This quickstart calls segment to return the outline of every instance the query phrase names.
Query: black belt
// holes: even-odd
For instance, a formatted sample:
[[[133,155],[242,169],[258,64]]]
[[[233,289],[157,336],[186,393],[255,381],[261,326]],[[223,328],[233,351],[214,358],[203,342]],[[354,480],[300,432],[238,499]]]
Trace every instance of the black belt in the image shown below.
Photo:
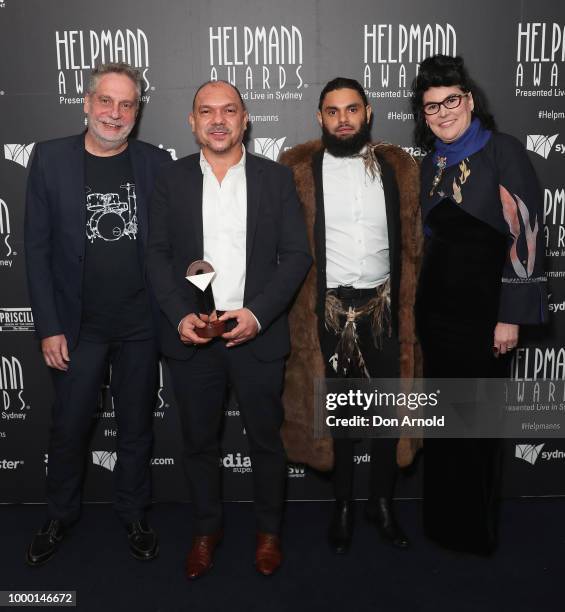
[[[336,288],[329,289],[334,292],[340,300],[345,300],[362,299],[374,296],[376,292],[376,288],[362,289],[354,288],[356,287],[345,285],[347,286],[339,286]]]

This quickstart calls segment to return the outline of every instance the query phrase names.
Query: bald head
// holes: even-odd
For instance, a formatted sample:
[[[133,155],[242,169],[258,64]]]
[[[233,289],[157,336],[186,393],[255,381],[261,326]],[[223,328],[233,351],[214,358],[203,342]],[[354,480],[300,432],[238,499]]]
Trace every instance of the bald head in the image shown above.
[[[193,100],[192,107],[193,112],[195,111],[198,96],[204,89],[209,87],[214,88],[218,87],[222,88],[222,86],[226,87],[231,90],[236,94],[243,109],[246,110],[245,104],[238,88],[227,81],[221,80],[216,81],[208,81],[199,86],[195,93]]]

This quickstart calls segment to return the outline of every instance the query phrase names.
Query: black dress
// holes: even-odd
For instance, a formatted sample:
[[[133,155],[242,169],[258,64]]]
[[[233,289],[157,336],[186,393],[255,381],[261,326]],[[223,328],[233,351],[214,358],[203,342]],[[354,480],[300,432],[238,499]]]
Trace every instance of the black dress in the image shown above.
[[[494,358],[492,350],[494,329],[498,319],[501,274],[507,251],[506,236],[465,212],[449,199],[445,199],[430,212],[426,222],[430,235],[427,241],[418,292],[416,310],[418,331],[424,357],[424,377],[429,378],[500,378],[506,375],[508,361],[506,357]],[[496,504],[499,480],[499,445],[496,439],[427,439],[424,444],[424,526],[429,537],[449,548],[487,554],[494,549],[496,538]]]
[[[432,153],[423,161],[421,175],[421,203],[426,236],[423,265],[419,282],[416,306],[417,329],[423,352],[424,376],[432,378],[503,378],[508,374],[509,356],[495,358],[493,354],[494,329],[498,322],[517,324],[539,324],[547,318],[547,300],[543,267],[543,232],[539,213],[543,199],[540,187],[524,147],[515,138],[494,132],[484,148],[446,169],[437,188],[430,190],[436,172]],[[496,511],[500,470],[500,445],[496,439],[425,439],[424,444],[424,527],[429,537],[448,548],[482,554],[492,553],[496,543]]]

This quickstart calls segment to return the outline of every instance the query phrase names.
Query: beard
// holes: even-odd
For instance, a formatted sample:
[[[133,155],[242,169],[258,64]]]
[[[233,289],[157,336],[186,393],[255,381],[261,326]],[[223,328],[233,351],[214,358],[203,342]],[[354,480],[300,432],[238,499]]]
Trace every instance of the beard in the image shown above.
[[[329,153],[335,157],[349,157],[358,153],[370,140],[370,131],[369,124],[364,122],[358,131],[352,135],[345,138],[338,137],[332,134],[322,124],[322,142]]]
[[[126,142],[135,124],[135,121],[128,123],[121,123],[121,128],[114,133],[108,132],[104,132],[102,128],[98,126],[96,117],[89,115],[88,116],[88,130],[102,145],[106,145],[110,148],[114,148],[120,146]]]

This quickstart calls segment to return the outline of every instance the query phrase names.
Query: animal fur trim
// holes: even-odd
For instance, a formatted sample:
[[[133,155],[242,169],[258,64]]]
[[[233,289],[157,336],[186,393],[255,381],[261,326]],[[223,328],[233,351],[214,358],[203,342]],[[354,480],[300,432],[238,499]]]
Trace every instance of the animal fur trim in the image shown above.
[[[283,400],[285,408],[285,419],[282,429],[282,436],[289,459],[294,462],[305,463],[316,469],[326,471],[333,468],[333,442],[328,431],[326,437],[314,437],[314,380],[325,376],[325,367],[318,336],[318,318],[316,312],[317,286],[317,270],[314,262],[289,314],[292,350],[287,363]],[[401,233],[401,271],[399,301],[400,377],[408,379],[421,376],[421,355],[415,333],[414,309],[416,286],[422,250],[422,232],[419,202],[419,169],[413,158],[400,147],[386,143],[377,143],[374,150],[393,168],[399,191]],[[303,206],[311,252],[314,253],[315,188],[312,167],[312,156],[322,148],[321,141],[311,141],[285,152],[280,161],[292,169],[299,197]],[[412,439],[400,438],[397,448],[397,462],[402,467],[409,465],[422,441]]]

